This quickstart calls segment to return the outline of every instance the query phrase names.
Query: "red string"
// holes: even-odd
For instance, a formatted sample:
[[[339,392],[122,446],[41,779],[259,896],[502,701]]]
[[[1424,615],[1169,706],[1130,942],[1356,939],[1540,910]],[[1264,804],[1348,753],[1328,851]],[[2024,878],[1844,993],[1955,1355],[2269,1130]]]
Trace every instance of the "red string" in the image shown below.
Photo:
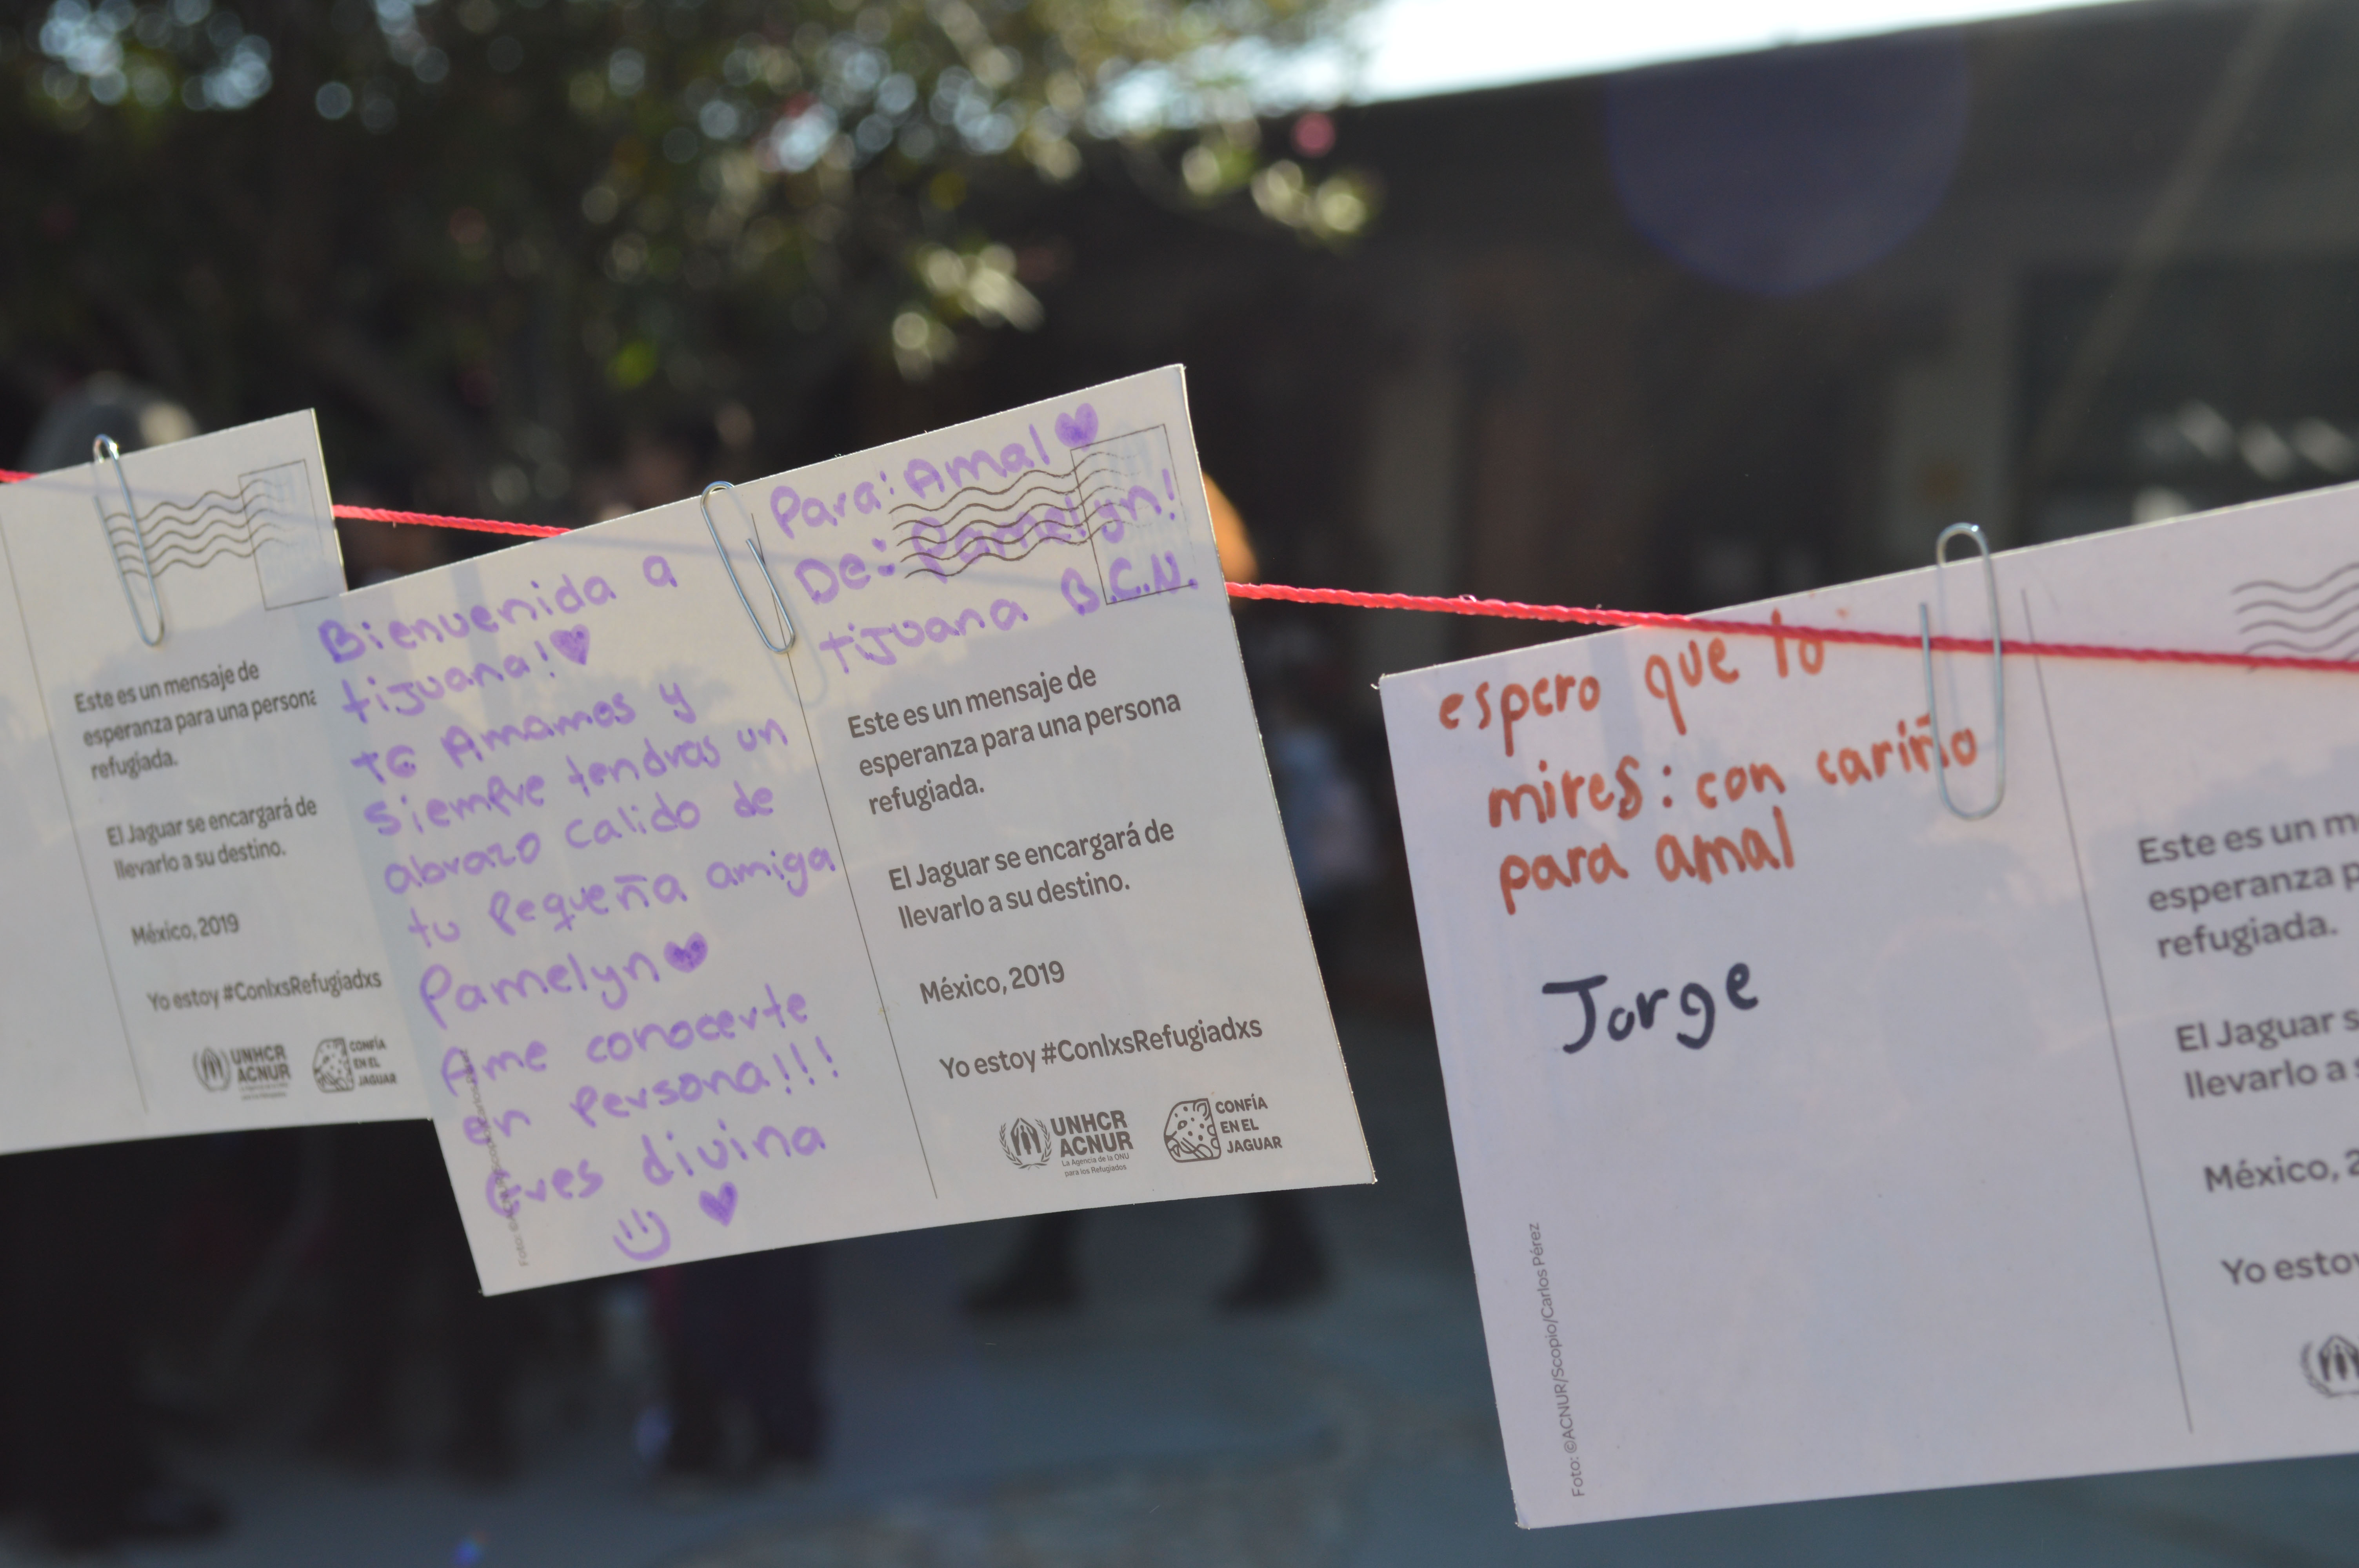
[[[337,518],[405,524],[437,526],[538,537],[554,535],[570,532],[568,528],[365,507],[335,505],[331,509]]]
[[[1398,610],[1618,627],[1636,627],[1913,649],[1921,648],[1921,637],[1907,633],[1723,620],[1688,615],[1535,604],[1468,596],[1442,597],[1234,582],[1226,585],[1231,597],[1373,609]],[[2021,640],[2003,643],[2005,654],[2351,674],[2359,674],[2359,661]],[[543,537],[567,533],[568,528],[388,509],[336,505],[332,510],[338,518]],[[1936,650],[1969,654],[1990,651],[1989,640],[1938,635],[1930,640]],[[29,473],[0,470],[0,483],[33,479]]]
[[[1448,598],[1232,582],[1228,591],[1235,597],[1381,609],[1395,609],[1622,627],[1633,626],[1773,638],[1919,649],[1922,641],[1918,634],[1840,628],[1809,627],[1779,622],[1747,622],[1675,614],[1542,605],[1468,597]],[[2359,663],[2342,660],[2021,640],[2005,642],[2005,654],[2346,673],[2359,673]],[[1989,654],[1990,640],[1937,635],[1930,640],[1936,650]]]
[[[334,516],[344,519],[403,524],[434,526],[536,537],[550,536],[570,532],[566,527],[540,525],[442,514],[337,504],[331,507]],[[0,483],[17,482],[37,477],[29,472],[0,470]]]

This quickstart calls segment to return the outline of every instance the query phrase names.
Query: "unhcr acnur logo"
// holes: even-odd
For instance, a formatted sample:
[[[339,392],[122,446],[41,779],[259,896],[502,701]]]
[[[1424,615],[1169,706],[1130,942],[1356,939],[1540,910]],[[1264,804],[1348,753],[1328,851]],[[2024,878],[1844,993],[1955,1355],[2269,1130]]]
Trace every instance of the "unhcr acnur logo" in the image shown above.
[[[1019,1118],[1002,1125],[999,1133],[999,1141],[1003,1152],[1011,1163],[1020,1168],[1042,1166],[1048,1162],[1052,1148],[1048,1128],[1030,1119]]]
[[[2320,1392],[2332,1398],[2359,1393],[2359,1348],[2338,1333],[2319,1344],[2305,1346],[2301,1357],[2302,1368],[2309,1382]]]

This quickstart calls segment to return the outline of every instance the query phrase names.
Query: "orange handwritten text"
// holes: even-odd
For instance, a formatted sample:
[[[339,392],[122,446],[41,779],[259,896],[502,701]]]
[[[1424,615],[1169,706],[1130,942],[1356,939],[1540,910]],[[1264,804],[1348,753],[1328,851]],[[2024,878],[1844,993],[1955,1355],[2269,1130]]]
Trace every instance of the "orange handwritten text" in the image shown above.
[[[1787,792],[1782,778],[1774,767],[1765,762],[1757,762],[1748,765],[1730,766],[1723,773],[1707,770],[1697,774],[1695,791],[1698,801],[1708,809],[1717,809],[1723,802],[1732,804],[1741,799],[1748,793],[1766,794],[1772,786],[1779,795]]]
[[[1724,835],[1693,835],[1685,844],[1676,834],[1665,833],[1656,841],[1657,868],[1667,883],[1686,877],[1709,884],[1715,876],[1773,869],[1791,869],[1794,864],[1793,849],[1781,807],[1771,807],[1779,848],[1774,850],[1757,829],[1747,827],[1734,840]]]
[[[1614,855],[1610,846],[1601,845],[1585,850],[1576,847],[1568,849],[1561,861],[1544,851],[1528,859],[1516,854],[1503,858],[1498,873],[1499,884],[1507,913],[1512,915],[1518,912],[1515,893],[1527,889],[1547,890],[1581,884],[1585,869],[1589,883],[1603,883],[1610,878],[1627,879],[1629,874]]]
[[[1543,777],[1538,784],[1527,784],[1491,789],[1488,799],[1489,824],[1495,828],[1507,819],[1522,822],[1524,804],[1530,803],[1536,823],[1548,823],[1560,814],[1577,816],[1585,788],[1593,812],[1614,810],[1623,820],[1636,816],[1643,806],[1644,796],[1634,776],[1639,765],[1637,758],[1626,755],[1620,759],[1612,783],[1619,787],[1619,795],[1602,772],[1583,775],[1563,771],[1555,780]],[[1544,759],[1540,765],[1544,773],[1548,765]]]
[[[1804,674],[1815,675],[1824,667],[1825,645],[1821,639],[1806,635],[1796,636],[1798,658]],[[1787,638],[1781,635],[1772,637],[1776,652],[1777,671],[1781,679],[1788,675],[1788,662],[1786,645]],[[1772,610],[1770,621],[1777,624],[1783,624],[1782,611]]]
[[[1896,741],[1877,741],[1864,748],[1847,747],[1820,751],[1815,761],[1818,773],[1828,784],[1847,785],[1871,782],[1885,777],[1896,760],[1903,772],[1932,772],[1937,752],[1942,766],[1972,767],[1978,755],[1978,742],[1971,728],[1951,731],[1944,747],[1931,735],[1930,715],[1919,714],[1914,722],[1920,732],[1912,733],[1907,721],[1896,722]]]
[[[1582,712],[1594,711],[1603,700],[1603,687],[1595,676],[1558,676],[1539,677],[1527,684],[1508,682],[1499,691],[1495,715],[1491,697],[1491,682],[1480,683],[1473,695],[1480,716],[1475,729],[1488,730],[1496,717],[1500,725],[1506,755],[1515,755],[1515,725],[1531,717],[1551,717],[1571,711],[1576,704]],[[1438,719],[1442,728],[1455,730],[1462,726],[1460,712],[1465,702],[1464,693],[1447,694],[1439,705]]]
[[[1724,639],[1712,638],[1707,647],[1690,638],[1686,650],[1676,654],[1678,681],[1674,679],[1672,663],[1659,654],[1650,655],[1644,665],[1644,679],[1647,692],[1666,702],[1678,731],[1682,736],[1688,732],[1678,693],[1680,681],[1690,688],[1701,686],[1707,675],[1721,684],[1734,684],[1741,678],[1741,672],[1726,665],[1727,648]]]

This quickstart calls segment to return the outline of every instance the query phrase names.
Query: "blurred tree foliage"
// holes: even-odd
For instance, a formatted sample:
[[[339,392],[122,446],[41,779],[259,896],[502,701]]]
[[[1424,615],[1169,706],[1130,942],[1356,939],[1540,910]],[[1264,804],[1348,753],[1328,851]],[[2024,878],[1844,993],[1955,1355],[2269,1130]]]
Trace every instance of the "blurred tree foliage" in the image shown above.
[[[0,123],[11,171],[0,188],[1,362],[28,401],[100,367],[125,370],[184,400],[210,425],[318,401],[344,455],[406,481],[419,504],[561,512],[575,466],[632,426],[752,405],[773,429],[804,416],[855,354],[888,355],[912,379],[958,353],[962,332],[1038,322],[1040,265],[998,240],[992,220],[1024,189],[1108,176],[1160,183],[1166,195],[1336,244],[1368,221],[1371,192],[1353,173],[1319,177],[1259,155],[1241,67],[1293,47],[1332,43],[1361,0],[56,0],[0,37]],[[1195,127],[1149,141],[1151,125]]]

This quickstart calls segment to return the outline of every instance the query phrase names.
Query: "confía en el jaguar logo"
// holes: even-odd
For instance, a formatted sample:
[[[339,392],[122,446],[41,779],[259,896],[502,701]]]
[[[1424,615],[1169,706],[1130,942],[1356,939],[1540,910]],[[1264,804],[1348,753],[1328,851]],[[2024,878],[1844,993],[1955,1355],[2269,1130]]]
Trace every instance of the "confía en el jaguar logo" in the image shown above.
[[[1209,1097],[1179,1101],[1169,1112],[1163,1132],[1167,1153],[1177,1162],[1194,1162],[1218,1160],[1223,1152],[1217,1120]]]

